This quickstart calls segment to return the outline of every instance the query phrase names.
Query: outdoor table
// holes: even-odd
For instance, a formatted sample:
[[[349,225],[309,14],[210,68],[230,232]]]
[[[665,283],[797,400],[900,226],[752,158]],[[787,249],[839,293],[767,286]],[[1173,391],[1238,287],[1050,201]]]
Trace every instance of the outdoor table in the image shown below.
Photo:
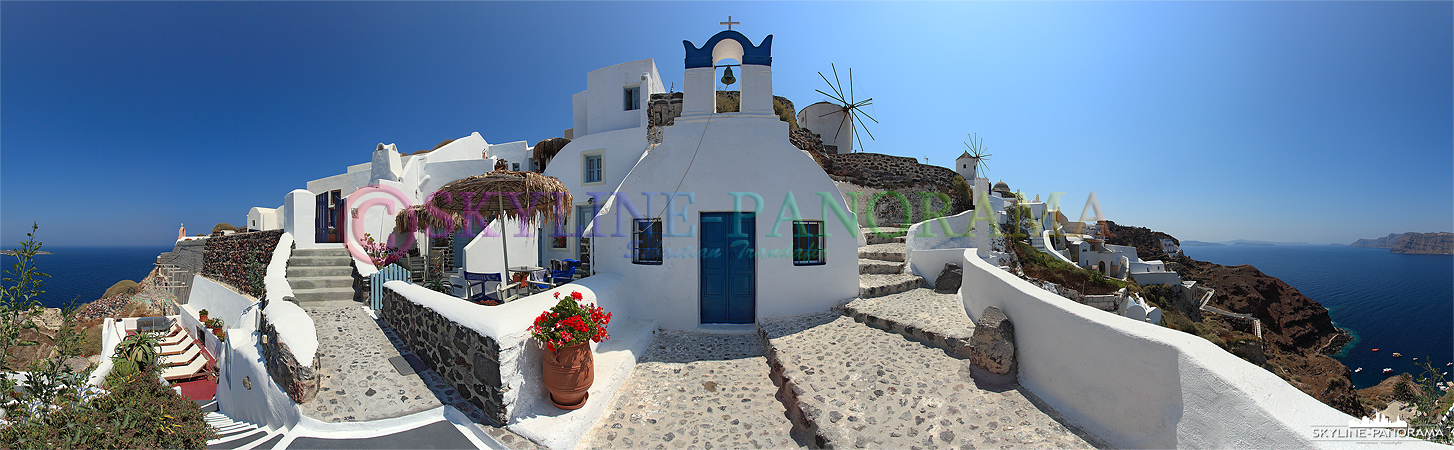
[[[523,288],[519,286],[519,282],[514,282],[512,276],[507,278],[507,290],[515,292],[514,294],[507,297],[506,302],[517,298],[530,295],[539,292],[532,284],[528,283]],[[511,273],[524,273],[529,274],[543,269],[541,267],[531,266],[513,266],[506,269]]]

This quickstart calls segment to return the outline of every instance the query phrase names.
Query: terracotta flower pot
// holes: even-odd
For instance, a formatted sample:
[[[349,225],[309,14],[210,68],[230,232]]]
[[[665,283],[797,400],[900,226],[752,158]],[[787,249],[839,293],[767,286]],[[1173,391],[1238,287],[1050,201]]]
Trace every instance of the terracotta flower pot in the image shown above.
[[[199,322],[203,323],[205,324],[208,319],[208,314],[199,314]]]
[[[572,410],[582,407],[588,398],[588,389],[593,384],[594,372],[593,354],[588,342],[552,351],[545,351],[542,360],[542,380],[550,394],[553,404],[561,409]]]

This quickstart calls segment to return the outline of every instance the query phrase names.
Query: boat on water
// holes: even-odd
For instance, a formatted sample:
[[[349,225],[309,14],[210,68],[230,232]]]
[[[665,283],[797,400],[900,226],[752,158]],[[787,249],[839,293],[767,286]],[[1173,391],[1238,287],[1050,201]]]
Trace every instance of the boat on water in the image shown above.
[[[1356,373],[1360,372],[1364,369],[1360,367],[1358,368],[1357,368],[1352,372]]]
[[[1384,369],[1383,369],[1382,373],[1387,374],[1392,372],[1394,370],[1390,368],[1386,368]]]
[[[1395,358],[1401,358],[1403,355],[1400,353],[1394,352],[1391,356]]]
[[[1380,350],[1378,348],[1374,348],[1370,351],[1377,352]]]

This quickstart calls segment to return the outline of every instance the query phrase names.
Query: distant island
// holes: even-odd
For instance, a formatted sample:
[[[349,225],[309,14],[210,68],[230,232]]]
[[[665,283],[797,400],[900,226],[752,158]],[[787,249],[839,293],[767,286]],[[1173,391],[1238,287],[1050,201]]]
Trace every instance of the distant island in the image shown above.
[[[1190,240],[1181,240],[1179,245],[1183,247],[1194,246],[1223,246],[1224,244],[1217,243],[1213,242],[1209,242]]]
[[[16,254],[16,250],[0,250],[0,255],[13,256]],[[41,250],[36,252],[37,255],[47,255],[52,253],[48,251]]]
[[[1382,238],[1368,239],[1360,239],[1349,246],[1354,247],[1389,248],[1392,253],[1415,254],[1454,254],[1454,233],[1446,232],[1435,232],[1425,233],[1409,232],[1400,234],[1390,234]]]
[[[1219,242],[1211,242],[1188,240],[1179,241],[1181,246],[1225,246],[1229,245],[1240,246],[1262,246],[1285,245],[1312,245],[1306,242],[1276,242],[1239,239],[1235,240]]]

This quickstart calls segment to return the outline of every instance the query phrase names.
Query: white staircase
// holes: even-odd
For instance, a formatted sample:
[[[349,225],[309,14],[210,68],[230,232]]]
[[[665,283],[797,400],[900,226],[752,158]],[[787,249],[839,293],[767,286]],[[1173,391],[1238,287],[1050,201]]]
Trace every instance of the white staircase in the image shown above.
[[[275,444],[277,440],[273,438],[284,434],[283,430],[270,430],[255,424],[245,422],[235,421],[225,415],[215,411],[206,413],[205,419],[208,424],[217,430],[218,437],[207,441],[207,449],[232,449],[247,450],[255,448],[266,448],[266,444],[270,441]]]

